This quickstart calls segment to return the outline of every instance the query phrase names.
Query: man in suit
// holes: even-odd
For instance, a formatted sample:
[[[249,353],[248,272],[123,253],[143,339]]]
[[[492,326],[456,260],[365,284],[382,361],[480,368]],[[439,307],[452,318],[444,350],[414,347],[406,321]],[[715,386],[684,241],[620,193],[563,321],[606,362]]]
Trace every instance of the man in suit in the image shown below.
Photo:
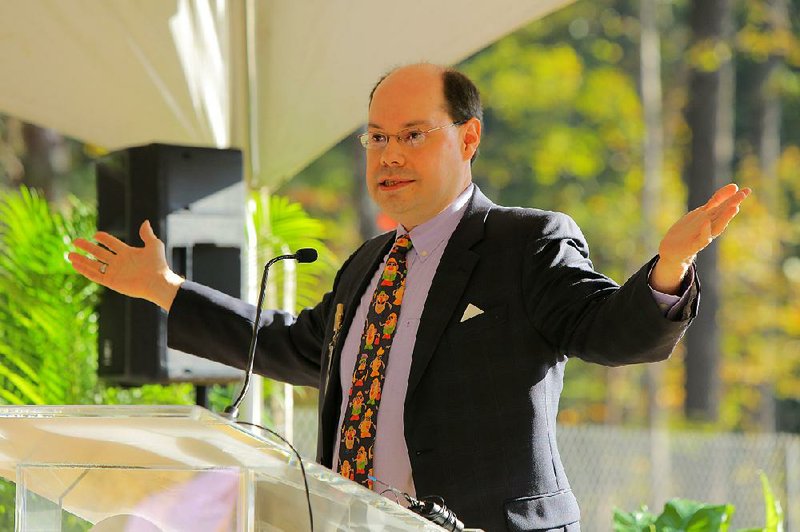
[[[557,212],[496,206],[472,184],[471,165],[481,140],[481,108],[477,88],[458,71],[424,63],[398,68],[379,81],[370,97],[368,130],[361,140],[367,150],[366,182],[372,197],[398,224],[398,229],[365,242],[340,268],[332,288],[318,304],[295,317],[276,310],[263,313],[259,331],[255,371],[294,384],[314,386],[320,389],[318,462],[381,492],[374,479],[417,495],[439,494],[467,525],[492,530],[579,530],[579,511],[557,451],[555,426],[564,368],[568,355],[611,366],[667,359],[697,311],[700,289],[692,266],[695,255],[724,230],[750,191],[731,184],[717,191],[707,204],[685,215],[664,236],[657,255],[621,286],[593,270],[584,236],[570,218]],[[102,232],[94,237],[109,250],[80,238],[75,244],[96,258],[70,254],[75,269],[91,279],[127,295],[149,299],[169,312],[168,339],[172,347],[235,366],[244,367],[254,307],[174,275],[165,261],[163,245],[145,222],[140,231],[145,247],[131,247]],[[390,328],[383,316],[393,312]]]

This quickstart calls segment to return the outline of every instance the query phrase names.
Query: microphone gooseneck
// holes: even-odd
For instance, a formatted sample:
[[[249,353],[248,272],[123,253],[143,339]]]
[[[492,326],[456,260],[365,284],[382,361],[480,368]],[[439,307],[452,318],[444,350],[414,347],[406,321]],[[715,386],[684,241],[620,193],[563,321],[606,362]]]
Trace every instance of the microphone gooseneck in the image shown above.
[[[300,248],[296,253],[277,256],[268,261],[265,266],[263,271],[258,298],[256,306],[256,311],[248,353],[248,362],[244,380],[240,393],[234,402],[224,410],[222,415],[228,419],[235,420],[238,416],[239,407],[249,389],[253,371],[258,329],[261,315],[263,302],[265,295],[269,269],[273,264],[282,260],[293,259],[301,263],[309,263],[314,262],[317,258],[318,254],[316,250],[312,248]]]

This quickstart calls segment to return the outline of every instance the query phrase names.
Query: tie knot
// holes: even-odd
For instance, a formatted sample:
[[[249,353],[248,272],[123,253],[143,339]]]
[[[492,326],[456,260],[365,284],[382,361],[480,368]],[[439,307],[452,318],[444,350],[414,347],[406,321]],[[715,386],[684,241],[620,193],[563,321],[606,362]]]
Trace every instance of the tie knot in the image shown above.
[[[406,252],[412,248],[412,243],[410,238],[408,234],[404,234],[397,237],[393,247],[393,251]]]

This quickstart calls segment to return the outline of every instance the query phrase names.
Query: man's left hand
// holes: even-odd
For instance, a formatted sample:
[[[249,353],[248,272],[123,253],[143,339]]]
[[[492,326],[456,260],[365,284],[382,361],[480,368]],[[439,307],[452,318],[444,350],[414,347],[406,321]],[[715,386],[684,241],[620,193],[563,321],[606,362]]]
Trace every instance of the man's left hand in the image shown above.
[[[683,279],[697,254],[721,234],[739,211],[739,206],[752,191],[748,188],[739,189],[736,184],[728,184],[717,190],[707,203],[689,212],[680,219],[669,229],[659,245],[659,258],[650,276],[650,286],[656,290],[668,294],[678,294]]]

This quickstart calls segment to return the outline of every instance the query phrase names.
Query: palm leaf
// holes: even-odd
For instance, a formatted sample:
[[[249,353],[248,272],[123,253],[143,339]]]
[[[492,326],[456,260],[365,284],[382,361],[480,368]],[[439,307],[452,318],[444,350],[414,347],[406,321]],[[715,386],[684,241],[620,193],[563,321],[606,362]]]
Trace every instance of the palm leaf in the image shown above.
[[[11,394],[0,394],[0,400],[11,402],[10,397],[21,397],[29,403],[80,403],[93,398],[94,378],[96,320],[92,309],[98,292],[98,287],[74,272],[65,257],[74,237],[94,233],[94,217],[89,209],[75,200],[71,200],[69,216],[54,212],[43,198],[33,190],[22,188],[16,193],[0,196],[0,344],[0,366],[0,386]]]
[[[311,247],[318,251],[318,260],[310,264],[304,264],[295,269],[296,281],[296,310],[312,305],[320,300],[323,290],[320,285],[331,276],[335,270],[337,259],[325,242],[325,227],[323,223],[307,214],[301,205],[282,196],[268,195],[263,191],[255,191],[251,193],[249,204],[250,214],[257,234],[258,254],[259,263],[263,264],[274,255],[293,252],[300,248]],[[280,267],[270,271],[277,296],[283,298],[284,269]]]
[[[6,379],[10,384],[14,386],[19,393],[17,404],[25,404],[26,402],[38,404],[42,404],[44,400],[39,394],[35,387],[19,373],[4,365],[0,364],[0,377]]]

